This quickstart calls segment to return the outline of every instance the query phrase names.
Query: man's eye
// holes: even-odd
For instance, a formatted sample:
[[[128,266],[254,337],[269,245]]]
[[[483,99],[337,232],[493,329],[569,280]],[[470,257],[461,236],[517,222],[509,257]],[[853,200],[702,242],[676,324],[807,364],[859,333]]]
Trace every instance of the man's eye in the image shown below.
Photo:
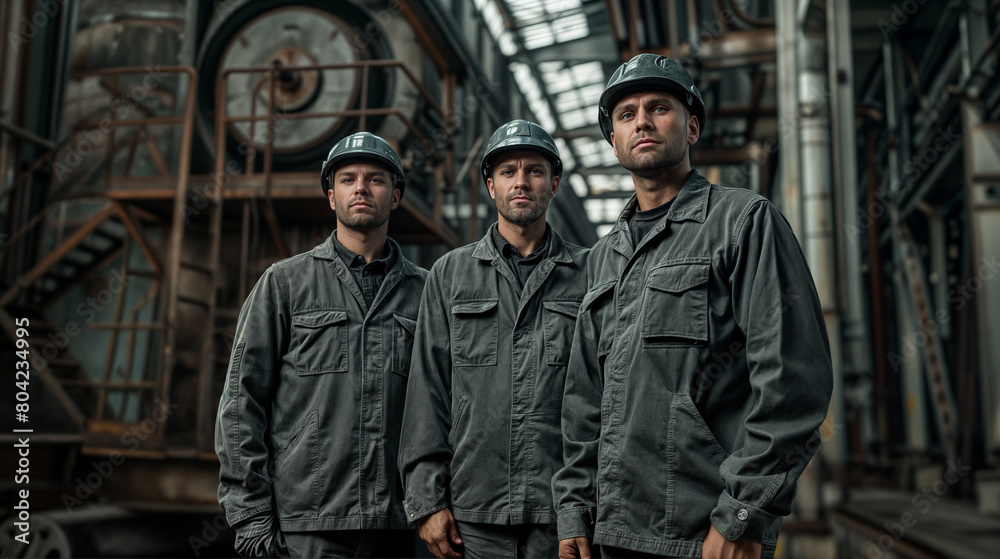
[[[626,120],[629,118],[631,118],[632,114],[631,112],[624,112],[619,115],[619,120]]]
[[[661,112],[659,113],[666,112],[668,109],[669,111],[669,108],[665,106],[658,106],[653,110],[656,112]]]

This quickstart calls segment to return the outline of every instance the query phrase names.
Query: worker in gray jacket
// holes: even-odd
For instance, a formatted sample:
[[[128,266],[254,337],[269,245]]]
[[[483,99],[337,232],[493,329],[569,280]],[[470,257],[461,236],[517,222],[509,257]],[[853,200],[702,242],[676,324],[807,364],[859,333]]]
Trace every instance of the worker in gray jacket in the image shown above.
[[[600,545],[603,557],[648,557],[756,558],[773,556],[782,517],[790,512],[797,479],[817,448],[832,389],[832,370],[824,317],[809,270],[790,227],[770,201],[750,191],[713,185],[690,167],[689,150],[705,124],[705,107],[689,73],[677,62],[664,56],[640,54],[614,72],[600,100],[600,125],[622,166],[630,171],[636,191],[611,231],[594,246],[588,264],[591,285],[581,306],[565,387],[562,415],[565,465],[552,480],[560,526],[560,558],[589,557],[591,542]]]
[[[347,137],[334,146],[321,170],[321,184],[338,223],[332,235],[315,249],[271,265],[250,293],[240,313],[232,356],[216,423],[216,449],[221,465],[219,502],[236,533],[236,549],[242,556],[361,557],[413,557],[414,538],[401,507],[402,491],[395,463],[419,299],[427,273],[404,258],[397,243],[386,236],[389,213],[398,206],[405,186],[403,169],[397,153],[382,139],[364,131]]]
[[[491,137],[480,167],[498,211],[498,221],[479,242],[449,252],[432,267],[421,302],[403,425],[399,464],[405,483],[407,517],[418,525],[420,537],[437,557],[554,557],[558,544],[550,488],[551,476],[562,460],[559,418],[564,380],[576,315],[585,290],[585,249],[563,241],[545,222],[547,207],[559,189],[562,167],[558,151],[549,134],[537,124],[518,119],[501,126]]]

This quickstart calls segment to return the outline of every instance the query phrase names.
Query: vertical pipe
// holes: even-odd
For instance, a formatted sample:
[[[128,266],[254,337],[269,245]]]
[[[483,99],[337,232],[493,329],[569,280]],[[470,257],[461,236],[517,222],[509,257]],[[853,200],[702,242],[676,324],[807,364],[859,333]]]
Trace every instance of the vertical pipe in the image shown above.
[[[776,5],[777,73],[778,133],[780,168],[780,187],[778,191],[778,203],[796,236],[801,240],[803,235],[800,202],[800,164],[797,152],[799,142],[798,121],[797,42],[798,34],[795,2],[781,2]]]
[[[994,144],[999,133],[984,123],[983,101],[979,91],[970,86],[978,62],[987,44],[988,20],[981,15],[987,13],[984,0],[968,0],[964,6],[959,19],[962,62],[962,83],[967,84],[967,89],[961,92],[960,110],[964,159],[965,195],[969,235],[970,285],[973,278],[978,277],[982,286],[975,296],[976,336],[978,343],[978,370],[981,389],[984,445],[984,452],[990,464],[997,465],[1000,460],[1000,346],[997,342],[1000,331],[1000,319],[997,311],[1000,307],[1000,282],[986,280],[996,272],[984,270],[990,266],[985,263],[995,260],[1000,248],[997,222],[1000,215],[1000,199],[990,192],[995,186],[988,177],[996,172],[995,156],[990,155],[985,146]]]
[[[883,296],[884,288],[883,264],[881,256],[879,223],[878,219],[872,219],[868,228],[869,278],[870,303],[875,374],[876,427],[878,436],[877,445],[880,461],[888,461],[888,444],[890,437],[887,401],[889,397],[888,378],[887,347]],[[876,195],[879,183],[879,169],[878,154],[875,143],[875,123],[871,122],[866,132],[867,192],[867,208],[876,208],[878,203]]]
[[[866,239],[859,225],[858,205],[861,201],[858,180],[856,113],[854,99],[854,69],[850,2],[828,2],[826,6],[829,43],[828,56],[828,78],[831,85],[830,107],[832,138],[833,185],[839,185],[833,192],[836,205],[837,243],[838,280],[842,305],[842,333],[844,340],[844,373],[869,374],[872,369],[868,327],[861,264],[861,250]]]

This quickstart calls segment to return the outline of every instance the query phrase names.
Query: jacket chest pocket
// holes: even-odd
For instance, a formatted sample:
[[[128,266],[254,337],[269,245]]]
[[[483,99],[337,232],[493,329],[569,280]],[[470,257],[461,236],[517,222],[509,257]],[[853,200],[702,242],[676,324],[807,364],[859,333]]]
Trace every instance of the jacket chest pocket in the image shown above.
[[[498,344],[498,300],[487,301],[457,301],[452,303],[452,317],[451,340],[453,366],[460,367],[496,366],[497,362]]]
[[[566,365],[571,347],[577,313],[580,307],[578,302],[567,301],[563,302],[550,301],[543,303],[543,319],[545,362],[549,365]]]
[[[349,344],[347,314],[345,310],[313,310],[292,315],[292,333],[290,345],[297,374],[307,375],[348,372],[348,352]]]
[[[708,340],[708,282],[710,263],[670,263],[653,269],[649,274],[644,294],[645,299],[642,316],[642,332],[643,344],[647,346],[680,347],[705,344]]]
[[[391,371],[408,377],[412,350],[416,325],[416,320],[396,313],[394,313],[393,328]]]

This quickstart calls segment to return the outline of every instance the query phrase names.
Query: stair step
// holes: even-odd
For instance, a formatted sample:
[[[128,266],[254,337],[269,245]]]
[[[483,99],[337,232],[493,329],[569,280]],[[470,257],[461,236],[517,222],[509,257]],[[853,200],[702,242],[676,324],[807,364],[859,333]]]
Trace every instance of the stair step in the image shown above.
[[[182,268],[191,270],[201,272],[207,275],[213,275],[215,271],[214,268],[199,264],[191,262],[182,261],[180,265]]]
[[[121,235],[107,231],[100,228],[98,228],[93,231],[93,234],[100,236],[113,241],[121,241],[122,239]]]
[[[200,306],[206,309],[210,306],[208,302],[204,300],[186,296],[177,296],[178,301],[194,305]]]

